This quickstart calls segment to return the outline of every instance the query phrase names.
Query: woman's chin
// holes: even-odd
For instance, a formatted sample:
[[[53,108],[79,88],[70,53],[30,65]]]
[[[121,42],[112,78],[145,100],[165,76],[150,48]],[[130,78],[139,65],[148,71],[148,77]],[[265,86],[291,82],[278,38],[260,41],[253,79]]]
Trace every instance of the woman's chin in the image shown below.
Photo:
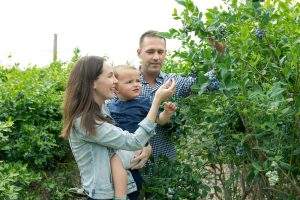
[[[116,94],[114,93],[112,94],[107,96],[107,100],[112,99],[116,97]]]

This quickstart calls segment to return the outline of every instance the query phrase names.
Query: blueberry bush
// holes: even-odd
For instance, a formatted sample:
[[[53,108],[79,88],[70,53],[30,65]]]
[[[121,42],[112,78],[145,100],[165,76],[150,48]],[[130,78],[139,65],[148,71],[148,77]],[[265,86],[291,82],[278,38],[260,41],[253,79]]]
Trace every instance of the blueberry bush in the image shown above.
[[[174,19],[180,21],[182,26],[178,28],[173,28],[161,34],[166,37],[181,40],[182,47],[171,55],[165,66],[165,71],[197,76],[197,83],[193,87],[193,94],[187,98],[178,100],[179,112],[174,120],[175,125],[182,136],[176,139],[179,161],[184,164],[190,166],[193,170],[183,172],[182,177],[186,177],[190,174],[199,174],[193,178],[201,182],[202,188],[198,189],[199,198],[234,199],[295,199],[300,198],[300,71],[300,5],[298,1],[284,0],[248,1],[240,2],[235,0],[229,1],[224,1],[225,6],[208,10],[204,15],[191,0],[176,0],[182,7],[181,11],[174,9],[173,15]],[[174,199],[194,199],[195,192],[186,188],[174,187]],[[166,189],[160,198],[168,198],[168,193]],[[179,175],[174,169],[174,177]],[[197,183],[193,188],[199,188]]]

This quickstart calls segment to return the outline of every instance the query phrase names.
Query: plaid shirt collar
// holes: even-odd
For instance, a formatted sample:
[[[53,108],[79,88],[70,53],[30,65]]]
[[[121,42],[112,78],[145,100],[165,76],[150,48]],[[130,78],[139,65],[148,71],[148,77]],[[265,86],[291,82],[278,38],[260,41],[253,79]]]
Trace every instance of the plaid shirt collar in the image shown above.
[[[155,83],[162,84],[164,83],[164,80],[166,76],[166,74],[162,72],[160,72],[158,76],[156,78],[155,80],[157,82]],[[143,74],[141,72],[141,76],[139,77],[141,77],[141,81],[143,85],[145,84],[149,84],[144,78]]]

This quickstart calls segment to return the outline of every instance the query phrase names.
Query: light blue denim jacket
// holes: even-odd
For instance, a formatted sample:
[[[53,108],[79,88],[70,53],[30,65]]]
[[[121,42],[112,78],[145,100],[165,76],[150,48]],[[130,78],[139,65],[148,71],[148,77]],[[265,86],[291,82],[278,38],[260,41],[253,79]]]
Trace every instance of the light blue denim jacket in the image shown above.
[[[95,135],[87,135],[85,130],[81,126],[81,116],[75,119],[70,135],[69,141],[71,149],[77,163],[80,172],[82,187],[88,192],[88,196],[95,199],[112,199],[114,196],[114,192],[111,175],[110,158],[111,152],[118,149],[133,151],[141,149],[155,132],[156,123],[154,123],[145,118],[144,120],[139,123],[139,127],[135,132],[135,134],[130,133],[119,128],[109,123],[104,122],[96,126],[96,131]],[[130,172],[128,170],[128,193],[138,190]]]

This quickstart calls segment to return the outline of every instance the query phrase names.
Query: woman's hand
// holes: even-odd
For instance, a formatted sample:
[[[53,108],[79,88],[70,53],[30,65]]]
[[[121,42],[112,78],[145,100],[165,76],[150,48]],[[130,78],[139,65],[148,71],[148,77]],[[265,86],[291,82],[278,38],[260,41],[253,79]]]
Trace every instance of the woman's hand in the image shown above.
[[[149,145],[145,147],[141,150],[137,151],[138,155],[137,153],[134,159],[133,159],[131,163],[133,164],[131,168],[132,169],[139,169],[143,168],[146,163],[148,160],[152,152],[152,149],[150,145]]]
[[[154,98],[156,98],[160,101],[166,100],[168,98],[173,95],[176,89],[176,85],[175,80],[171,79],[170,79],[164,83],[164,84],[159,87],[155,94]]]

